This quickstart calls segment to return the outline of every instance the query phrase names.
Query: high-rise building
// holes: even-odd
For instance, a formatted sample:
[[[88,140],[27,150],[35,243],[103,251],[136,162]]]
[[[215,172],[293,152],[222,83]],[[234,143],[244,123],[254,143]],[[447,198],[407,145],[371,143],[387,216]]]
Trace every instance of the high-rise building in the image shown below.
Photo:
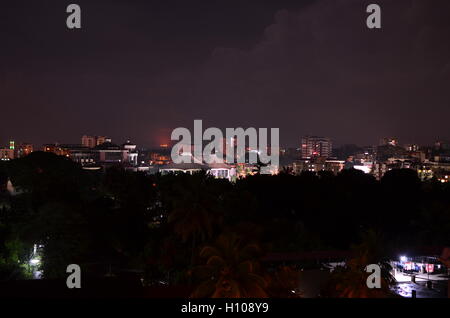
[[[304,158],[323,157],[328,158],[332,156],[332,143],[331,139],[326,137],[310,136],[306,136],[301,139],[301,157]]]

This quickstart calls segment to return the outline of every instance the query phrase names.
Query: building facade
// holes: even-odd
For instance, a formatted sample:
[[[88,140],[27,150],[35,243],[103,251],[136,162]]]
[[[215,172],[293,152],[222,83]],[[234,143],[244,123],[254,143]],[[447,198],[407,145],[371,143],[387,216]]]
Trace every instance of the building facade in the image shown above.
[[[14,159],[14,149],[6,148],[0,148],[0,160],[10,160]]]
[[[82,146],[89,148],[93,148],[102,144],[108,141],[108,138],[104,136],[92,136],[84,135],[83,137],[82,135],[81,142]]]
[[[29,143],[23,143],[16,147],[16,156],[19,158],[25,157],[26,156],[33,152],[33,145]]]
[[[310,136],[306,136],[301,139],[301,158],[306,159],[317,157],[321,157],[328,158],[332,156],[332,143],[331,139],[326,137]]]

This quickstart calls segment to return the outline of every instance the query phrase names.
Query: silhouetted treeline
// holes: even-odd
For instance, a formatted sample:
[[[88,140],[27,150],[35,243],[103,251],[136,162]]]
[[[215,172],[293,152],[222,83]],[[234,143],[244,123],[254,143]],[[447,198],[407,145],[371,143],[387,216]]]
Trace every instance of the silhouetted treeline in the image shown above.
[[[68,159],[47,153],[35,152],[27,157],[0,164],[0,276],[1,280],[23,277],[20,264],[27,264],[34,244],[42,245],[42,268],[45,278],[64,277],[67,264],[82,264],[87,275],[101,275],[130,270],[141,272],[148,284],[189,282],[193,278],[191,270],[202,264],[201,248],[230,240],[237,246],[258,245],[259,256],[269,253],[311,251],[334,249],[347,250],[359,242],[362,234],[370,231],[381,233],[387,248],[423,246],[442,246],[450,244],[450,185],[434,181],[420,182],[415,171],[406,169],[389,171],[380,182],[372,176],[356,170],[346,170],[335,176],[330,173],[304,173],[299,176],[282,173],[276,176],[260,175],[250,176],[235,183],[217,179],[203,173],[160,176],[129,172],[118,167],[109,169],[105,172],[86,171]],[[6,190],[6,181],[10,179],[17,193],[11,196]]]

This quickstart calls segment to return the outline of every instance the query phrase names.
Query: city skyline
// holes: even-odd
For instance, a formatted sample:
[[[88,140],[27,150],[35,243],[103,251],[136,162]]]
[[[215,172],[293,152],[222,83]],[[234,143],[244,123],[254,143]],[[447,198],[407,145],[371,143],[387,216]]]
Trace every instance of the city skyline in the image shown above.
[[[81,305],[88,300],[102,300],[101,310],[147,313],[254,313],[300,312],[310,298],[316,314],[329,307],[337,314],[339,299],[373,299],[404,303],[415,311],[423,305],[414,298],[450,298],[450,63],[450,0],[16,0],[0,2],[0,298],[17,309],[28,308],[46,313],[45,300],[62,303],[61,313]],[[340,308],[344,315],[351,311],[364,316],[364,310]],[[25,306],[34,298],[43,306]]]
[[[382,9],[382,29],[370,30],[365,25],[367,1],[235,1],[207,3],[203,1],[171,1],[146,3],[137,1],[77,1],[82,9],[82,29],[69,31],[65,25],[67,2],[43,1],[36,3],[1,3],[0,19],[6,27],[0,30],[4,48],[1,52],[0,100],[3,118],[0,140],[7,141],[11,138],[37,144],[49,142],[76,142],[82,133],[105,134],[117,141],[125,130],[130,135],[125,138],[146,146],[166,143],[175,127],[188,127],[194,119],[202,119],[209,127],[257,127],[280,128],[280,143],[290,147],[297,146],[301,135],[321,135],[330,137],[337,145],[352,143],[363,145],[376,144],[380,136],[396,136],[406,143],[430,144],[438,139],[449,139],[446,118],[450,117],[448,84],[450,80],[449,42],[450,23],[446,17],[450,4],[444,1],[376,1]]]
[[[23,144],[30,144],[37,148],[42,148],[49,144],[60,145],[84,145],[83,138],[103,139],[103,143],[105,139],[115,144],[120,145],[129,142],[131,142],[143,149],[159,148],[165,146],[162,148],[170,147],[177,142],[175,141],[171,141],[170,136],[167,138],[162,138],[160,143],[146,144],[138,144],[134,139],[122,136],[116,139],[112,138],[108,135],[104,134],[97,135],[93,134],[80,134],[78,138],[67,140],[60,140],[57,138],[53,138],[53,140],[40,143],[34,143],[30,142],[31,138],[20,140],[16,138],[8,138],[0,141],[0,148],[8,148],[11,142],[15,142],[16,145]],[[302,140],[305,138],[321,138],[329,139],[332,144],[332,149],[336,149],[342,147],[352,145],[360,147],[369,147],[378,146],[389,143],[387,142],[383,142],[383,140],[395,139],[395,146],[405,147],[413,145],[421,147],[431,147],[440,142],[450,142],[450,138],[436,138],[425,143],[419,143],[402,140],[394,136],[379,136],[374,142],[367,144],[358,144],[351,141],[344,143],[337,143],[333,137],[317,134],[315,135],[309,134],[298,136],[298,144],[290,145],[280,143],[280,147],[284,149],[296,149],[301,150],[302,144]]]

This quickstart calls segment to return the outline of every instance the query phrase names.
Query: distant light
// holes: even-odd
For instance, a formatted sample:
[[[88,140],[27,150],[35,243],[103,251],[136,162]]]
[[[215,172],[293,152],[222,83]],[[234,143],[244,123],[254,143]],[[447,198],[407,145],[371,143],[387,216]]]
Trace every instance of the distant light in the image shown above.
[[[401,256],[400,259],[401,262],[406,262],[407,261],[407,257],[405,256]]]
[[[40,260],[38,259],[31,259],[30,262],[31,265],[38,265],[40,262]]]
[[[364,173],[368,173],[367,174],[371,172],[371,166],[363,165],[354,165],[354,169],[363,171]]]

